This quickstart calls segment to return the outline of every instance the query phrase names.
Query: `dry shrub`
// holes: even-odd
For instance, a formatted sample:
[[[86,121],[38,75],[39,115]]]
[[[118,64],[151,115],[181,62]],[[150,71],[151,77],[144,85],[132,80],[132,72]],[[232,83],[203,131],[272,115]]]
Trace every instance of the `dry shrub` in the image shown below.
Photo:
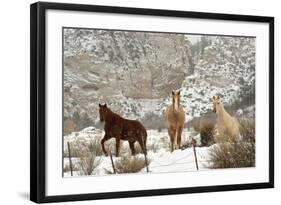
[[[240,129],[239,130],[241,135],[244,142],[255,142],[255,119],[251,118],[242,118],[238,119],[240,125]]]
[[[76,166],[79,172],[79,175],[91,175],[92,173],[95,169],[101,162],[100,158],[96,156],[100,156],[102,153],[102,151],[99,138],[96,138],[88,142],[85,142],[81,140],[77,140],[70,145],[71,149],[71,155],[72,157],[76,157],[79,159],[75,166]]]
[[[214,146],[209,150],[210,158],[210,162],[209,167],[214,169],[219,168],[233,168],[250,167],[254,167],[255,165],[255,143],[253,142],[239,142],[237,143],[222,143]]]
[[[91,152],[93,152],[96,156],[100,156],[103,155],[102,147],[101,146],[100,139],[96,139],[91,141],[89,141],[91,142],[86,145],[88,150]]]
[[[209,150],[211,162],[210,164],[210,168],[227,168],[250,167],[255,167],[255,124],[253,119],[240,119],[240,133],[242,137],[242,141],[234,143],[222,143],[215,145]]]
[[[96,141],[92,141],[94,142],[90,142],[86,147],[87,148],[82,149],[77,153],[79,160],[77,164],[79,170],[79,174],[82,175],[91,175],[97,166],[98,167],[101,162],[101,158],[97,157],[97,153],[99,152],[97,148],[97,144]]]
[[[100,142],[100,138],[98,137],[95,138],[88,141],[80,139],[76,139],[76,140],[70,143],[71,157],[77,157],[81,156],[81,153],[88,152],[86,151],[91,150],[91,152],[94,152],[96,156],[101,156],[103,153],[102,148]],[[68,157],[68,150],[67,145],[64,150],[64,157]]]
[[[146,165],[145,166],[145,161],[144,156],[122,156],[121,158],[115,161],[115,168],[117,173],[136,173],[143,169]],[[148,159],[148,163],[149,165],[149,161]]]
[[[196,121],[192,123],[192,125],[195,131],[200,133],[201,139],[201,146],[209,146],[213,144],[214,144],[214,134],[215,120],[207,118],[203,118],[201,119]]]
[[[91,175],[94,170],[98,167],[101,162],[101,158],[97,157],[96,156],[93,152],[90,152],[85,155],[81,155],[79,158],[78,164],[79,172],[80,175]]]

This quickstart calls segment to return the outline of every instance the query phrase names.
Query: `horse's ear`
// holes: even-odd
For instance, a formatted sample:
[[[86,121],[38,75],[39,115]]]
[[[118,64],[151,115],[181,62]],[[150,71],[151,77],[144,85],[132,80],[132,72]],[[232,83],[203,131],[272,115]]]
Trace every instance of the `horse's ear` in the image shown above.
[[[180,91],[178,91],[179,96],[180,95]]]
[[[99,102],[99,107],[101,107],[101,104]]]
[[[213,100],[217,99],[215,98],[217,97],[213,96]]]
[[[174,91],[172,91],[172,95],[175,95]]]
[[[104,106],[106,109],[107,105],[106,102]]]
[[[217,99],[220,99],[220,96],[218,96]]]

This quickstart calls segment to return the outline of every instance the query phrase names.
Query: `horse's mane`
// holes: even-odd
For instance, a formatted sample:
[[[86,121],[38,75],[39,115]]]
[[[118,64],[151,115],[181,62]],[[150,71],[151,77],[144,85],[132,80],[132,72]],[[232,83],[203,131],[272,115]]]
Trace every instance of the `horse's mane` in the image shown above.
[[[112,111],[110,108],[106,107],[107,111],[107,116],[112,117],[110,118],[115,118],[113,117],[121,119],[126,119],[122,117],[118,114]]]
[[[128,119],[121,116],[121,115],[114,112],[109,108],[108,107],[106,108],[108,113],[107,114],[111,119],[115,119],[114,118],[121,121],[137,121],[133,119]]]
[[[114,113],[110,108],[106,107],[105,110],[106,108],[107,116],[114,116],[119,114]]]

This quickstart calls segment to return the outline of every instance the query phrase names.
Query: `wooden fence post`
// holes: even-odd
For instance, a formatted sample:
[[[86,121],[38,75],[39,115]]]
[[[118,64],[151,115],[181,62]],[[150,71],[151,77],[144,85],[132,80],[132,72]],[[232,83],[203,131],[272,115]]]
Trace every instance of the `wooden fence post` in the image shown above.
[[[108,153],[110,153],[110,157],[113,170],[114,174],[116,174],[116,170],[114,164],[112,156],[111,151]]]
[[[68,142],[67,141],[68,149],[69,159],[69,163],[71,174],[72,177],[73,175],[72,163],[71,156],[70,143]]]
[[[198,169],[199,171],[197,158],[196,151],[196,147],[195,149],[196,144],[196,140],[193,138],[192,137],[192,142],[194,154],[197,171]]]

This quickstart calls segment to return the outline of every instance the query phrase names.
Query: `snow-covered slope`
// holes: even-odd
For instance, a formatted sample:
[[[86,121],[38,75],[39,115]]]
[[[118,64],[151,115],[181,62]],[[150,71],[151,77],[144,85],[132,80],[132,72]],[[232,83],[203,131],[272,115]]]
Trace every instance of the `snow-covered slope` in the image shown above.
[[[160,104],[161,99],[167,97],[172,89],[178,89],[183,81],[188,74],[192,73],[193,64],[189,47],[189,43],[182,34],[171,34],[117,31],[77,29],[64,29],[64,113],[66,117],[71,116],[76,110],[80,113],[87,112],[94,119],[97,115],[96,109],[99,102],[107,102],[114,110],[127,116],[136,118],[143,117],[145,110],[149,107],[153,111],[157,110]]]
[[[211,99],[213,95],[219,94],[222,98],[224,104],[229,105],[251,95],[254,100],[255,76],[255,38],[245,37],[205,36],[198,36],[194,39],[189,35],[114,31],[75,29],[64,29],[64,35],[65,39],[64,56],[64,114],[66,118],[71,117],[74,112],[85,113],[89,114],[93,121],[98,121],[98,103],[106,102],[113,111],[118,113],[125,117],[145,122],[152,121],[145,115],[158,116],[160,122],[163,117],[163,113],[171,102],[171,91],[176,88],[181,90],[181,102],[186,112],[186,122],[196,117],[200,117],[211,108]],[[241,111],[254,112],[254,105],[253,103]],[[195,48],[196,52],[191,52]]]
[[[193,74],[186,77],[181,86],[182,94],[182,104],[186,107],[187,119],[191,119],[194,117],[199,117],[210,109],[212,105],[212,96],[216,95],[220,95],[225,105],[230,105],[234,102],[246,96],[244,94],[244,89],[249,87],[254,89],[255,83],[255,38],[229,37],[215,36],[217,37],[209,37],[210,45],[204,48],[204,52],[200,54],[200,60],[196,65]]]

